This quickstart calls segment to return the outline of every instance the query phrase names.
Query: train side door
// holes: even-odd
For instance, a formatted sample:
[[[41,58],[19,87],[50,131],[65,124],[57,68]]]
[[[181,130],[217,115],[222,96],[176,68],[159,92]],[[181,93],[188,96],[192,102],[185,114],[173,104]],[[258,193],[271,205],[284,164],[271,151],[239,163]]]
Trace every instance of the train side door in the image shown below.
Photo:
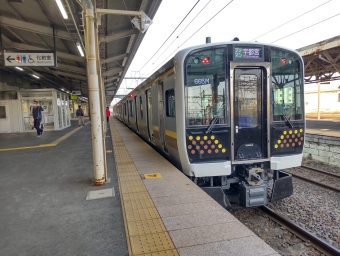
[[[137,102],[137,96],[135,96],[134,99],[134,110],[135,118],[136,130],[138,134],[140,134],[139,130],[138,121],[138,114],[139,112],[137,111],[138,107]]]
[[[260,66],[254,66],[248,67],[237,66],[233,69],[231,64],[231,97],[232,111],[231,116],[233,125],[232,126],[232,159],[233,163],[241,161],[244,163],[245,161],[256,162],[256,160],[262,161],[268,158],[269,154],[269,146],[268,119],[269,105],[267,99],[267,90],[268,86],[267,81],[267,69]]]
[[[153,132],[153,121],[152,104],[152,93],[151,89],[149,89],[146,91],[146,95],[147,113],[147,123],[149,139],[152,143],[155,143]]]
[[[130,125],[130,119],[131,111],[130,113],[131,109],[131,100],[127,100],[129,101],[126,101],[127,107],[127,116],[129,127]]]
[[[159,107],[159,121],[160,121],[159,125],[160,125],[159,129],[160,139],[162,146],[164,152],[168,153],[168,150],[166,145],[165,134],[165,119],[164,100],[164,86],[162,81],[158,87],[158,91]]]

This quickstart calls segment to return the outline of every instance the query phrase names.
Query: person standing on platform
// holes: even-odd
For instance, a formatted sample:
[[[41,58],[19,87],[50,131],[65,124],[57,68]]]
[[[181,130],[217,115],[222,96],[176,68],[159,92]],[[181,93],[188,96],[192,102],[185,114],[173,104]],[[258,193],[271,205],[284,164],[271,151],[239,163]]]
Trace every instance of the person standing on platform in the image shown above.
[[[110,107],[106,107],[106,112],[107,122],[109,122],[109,118],[111,114],[109,108]]]
[[[33,103],[33,108],[32,113],[34,121],[34,128],[36,128],[37,132],[37,137],[40,137],[43,133],[43,129],[40,128],[40,124],[42,119],[42,113],[44,110],[45,109],[41,106],[39,104],[37,100],[34,100]]]
[[[78,125],[81,126],[81,125],[84,126],[84,118],[83,120],[84,115],[83,108],[82,110],[81,105],[79,105],[77,111],[76,110],[76,115],[78,118]]]

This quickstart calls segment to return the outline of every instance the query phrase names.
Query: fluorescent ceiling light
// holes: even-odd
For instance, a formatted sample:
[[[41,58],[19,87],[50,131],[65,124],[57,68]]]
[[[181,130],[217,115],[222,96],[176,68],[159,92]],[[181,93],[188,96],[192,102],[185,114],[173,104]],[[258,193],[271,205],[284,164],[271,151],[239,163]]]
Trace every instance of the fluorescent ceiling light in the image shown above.
[[[68,16],[65,9],[64,8],[63,4],[62,4],[61,0],[55,0],[63,17],[64,19],[68,19]]]
[[[32,76],[38,79],[39,79],[39,76],[32,74]]]
[[[84,57],[84,53],[81,46],[79,42],[76,42],[76,45],[79,51],[81,56]]]
[[[17,69],[21,71],[23,71],[23,69],[19,67],[14,67]]]
[[[63,90],[65,89],[61,88],[62,91],[65,91]]]

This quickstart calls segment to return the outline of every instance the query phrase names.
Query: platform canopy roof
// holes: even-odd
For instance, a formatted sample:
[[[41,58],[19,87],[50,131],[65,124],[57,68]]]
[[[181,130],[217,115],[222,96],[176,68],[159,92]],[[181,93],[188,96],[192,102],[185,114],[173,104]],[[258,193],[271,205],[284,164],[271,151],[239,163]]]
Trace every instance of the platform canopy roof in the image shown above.
[[[323,82],[335,80],[340,80],[340,36],[337,36],[308,46],[306,46],[301,48],[297,50],[303,58],[305,67],[305,82],[308,83],[319,82]]]
[[[0,57],[0,76],[13,74],[18,77],[26,77],[35,88],[50,87],[67,91],[80,90],[84,97],[88,96],[86,65],[85,57],[81,57],[76,45],[80,44],[84,50],[83,11],[79,0],[60,0],[68,15],[68,19],[63,18],[55,0],[2,0],[0,6],[0,49],[9,51],[26,50],[56,50],[57,62],[57,67],[23,67],[23,71],[14,68],[4,66],[4,58]],[[140,32],[130,21],[135,17],[116,15],[101,15],[100,20],[101,24],[98,28],[99,40],[99,53],[101,61],[101,70],[106,90],[116,91],[119,87],[145,34]],[[152,19],[160,6],[161,0],[135,0],[131,1],[121,0],[92,0],[96,8],[135,11],[143,11]],[[110,95],[105,97],[108,105],[112,100],[114,95]],[[40,79],[34,78],[31,74],[36,74]]]

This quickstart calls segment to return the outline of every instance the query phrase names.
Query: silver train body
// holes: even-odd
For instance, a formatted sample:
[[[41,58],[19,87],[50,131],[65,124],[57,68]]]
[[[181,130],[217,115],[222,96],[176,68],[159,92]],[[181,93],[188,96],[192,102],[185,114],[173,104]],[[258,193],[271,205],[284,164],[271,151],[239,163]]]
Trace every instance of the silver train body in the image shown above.
[[[301,165],[305,131],[304,108],[304,69],[302,59],[296,51],[272,45],[236,41],[195,46],[179,51],[174,57],[114,106],[114,115],[132,130],[164,155],[177,167],[210,195],[227,208],[248,207],[258,206],[290,196],[293,192],[292,177],[282,170]],[[268,192],[268,183],[273,180],[270,196]]]

